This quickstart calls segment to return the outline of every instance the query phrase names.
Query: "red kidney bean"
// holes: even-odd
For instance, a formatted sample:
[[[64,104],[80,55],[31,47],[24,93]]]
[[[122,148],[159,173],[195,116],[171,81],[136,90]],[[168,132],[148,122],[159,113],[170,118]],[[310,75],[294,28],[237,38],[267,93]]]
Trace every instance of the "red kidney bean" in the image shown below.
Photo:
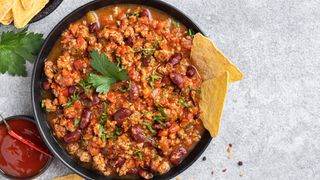
[[[68,88],[68,92],[71,96],[72,95],[76,92],[76,86],[71,86]]]
[[[138,172],[139,174],[139,175],[145,179],[149,179],[153,178],[153,174],[147,171],[141,169],[140,168]]]
[[[131,134],[134,140],[138,142],[144,142],[145,139],[143,131],[138,127],[137,126],[133,126],[132,128],[131,126]]]
[[[92,101],[92,105],[97,105],[100,101],[100,100],[97,94],[94,94],[93,97]]]
[[[45,90],[49,90],[50,88],[50,83],[48,81],[44,81],[43,83],[42,81],[42,88]]]
[[[166,121],[165,124],[165,125],[167,128],[171,127],[171,122],[170,121]]]
[[[152,128],[153,126],[153,130],[154,129],[158,131],[164,128],[163,127],[163,126],[159,124],[153,124]]]
[[[137,85],[133,82],[131,82],[131,88],[129,94],[130,99],[132,100],[136,100],[139,96],[139,90]]]
[[[170,161],[173,165],[177,166],[181,162],[183,157],[184,157],[185,154],[187,154],[187,150],[183,147],[179,147],[175,149],[171,154]]]
[[[90,123],[91,111],[88,109],[83,109],[81,117],[80,128],[82,129],[86,128],[89,124]]]
[[[75,70],[79,71],[82,70],[83,66],[82,61],[81,59],[78,59],[73,62],[73,67],[74,65]]]
[[[72,143],[76,142],[80,139],[81,135],[81,131],[82,130],[78,129],[74,131],[69,133],[64,136],[64,141],[67,143]]]
[[[144,57],[141,59],[143,67],[145,67],[149,66],[150,62],[151,62],[151,58],[149,57]]]
[[[92,24],[91,24],[89,28],[90,32],[93,33],[97,32],[99,28],[99,24],[96,22]]]
[[[133,39],[130,37],[126,38],[124,40],[126,44],[127,45],[131,47],[133,46]]]
[[[126,161],[126,159],[121,157],[120,157],[116,160],[115,167],[117,168],[121,168],[124,164]]]
[[[190,78],[193,77],[196,72],[196,69],[192,66],[191,65],[187,67],[186,76]]]
[[[199,119],[200,115],[200,113],[198,113],[194,115],[194,119],[197,120],[195,119]]]
[[[151,14],[149,10],[147,9],[143,9],[140,13],[140,15],[138,16],[142,17],[146,16],[150,21],[151,17]]]
[[[117,111],[116,112],[113,116],[113,118],[116,122],[117,120],[117,125],[121,126],[124,119],[130,116],[131,115],[131,111],[130,110],[125,108],[122,108]]]
[[[171,81],[175,84],[181,89],[183,86],[184,80],[181,74],[177,73],[171,73],[170,76]]]
[[[132,168],[128,170],[127,173],[133,175],[139,174],[138,173],[139,169],[137,168]]]
[[[172,84],[169,76],[163,76],[162,80],[160,81],[166,85],[171,85]]]
[[[168,62],[172,64],[172,65],[176,65],[176,64],[180,63],[180,62],[182,58],[182,57],[181,53],[175,53],[169,58]]]

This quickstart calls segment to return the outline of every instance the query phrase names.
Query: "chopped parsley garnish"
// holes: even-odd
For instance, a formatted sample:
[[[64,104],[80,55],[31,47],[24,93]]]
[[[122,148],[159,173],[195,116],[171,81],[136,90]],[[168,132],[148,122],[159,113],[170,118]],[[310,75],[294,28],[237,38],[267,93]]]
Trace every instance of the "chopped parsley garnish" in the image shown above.
[[[152,133],[156,133],[158,132],[153,129],[151,124],[144,122],[141,123],[145,125],[146,125],[150,132]]]
[[[145,57],[151,57],[154,53],[156,50],[152,48],[141,48],[141,50],[144,58]]]
[[[189,30],[188,28],[187,34],[190,36],[194,36],[195,34],[194,30],[190,28]]]
[[[115,57],[117,62],[117,67],[121,70],[125,69],[123,64],[122,63],[121,58],[118,56]]]
[[[180,22],[173,18],[170,18],[170,20],[171,24],[172,24],[177,27],[180,27]]]
[[[125,16],[135,16],[139,17],[140,15],[140,13],[138,12],[130,12],[125,14],[127,15]]]
[[[91,85],[86,83],[84,80],[80,80],[79,85],[80,83],[80,85],[84,90],[86,93],[90,93],[90,91]]]
[[[163,121],[164,119],[165,118],[159,115],[155,115],[153,118],[154,121],[162,125],[164,124]]]
[[[80,121],[80,119],[79,118],[75,118],[74,121],[74,126],[77,127],[79,125]]]
[[[191,130],[193,127],[193,125],[188,125],[183,129],[186,131]]]
[[[140,150],[136,150],[134,153],[138,155],[139,159],[142,160],[142,151]]]
[[[101,137],[101,140],[104,142],[106,142],[106,135],[104,133]]]
[[[122,87],[118,87],[111,90],[115,92],[119,91],[125,93],[123,92],[128,92],[128,89],[126,89]]]
[[[184,98],[181,98],[177,101],[180,103],[184,106],[188,108],[189,108],[193,107],[187,103]]]
[[[71,96],[71,98],[67,103],[63,104],[62,105],[63,108],[67,108],[73,105],[75,101],[77,101],[80,97],[80,95],[79,94],[75,94]]]
[[[27,74],[25,64],[27,60],[31,63],[34,62],[43,42],[43,35],[36,33],[27,33],[27,28],[17,32],[10,31],[1,33],[0,42],[0,73],[4,73],[8,72],[11,75],[26,76]]]
[[[183,94],[185,94],[189,91],[192,90],[192,86],[188,86],[187,88],[180,92]]]
[[[168,119],[168,115],[167,115],[162,107],[158,107],[158,110],[165,119]]]
[[[146,115],[150,113],[152,111],[147,111],[143,112],[144,115]]]
[[[91,54],[90,63],[90,64],[93,68],[95,70],[101,74],[90,73],[90,74],[87,80],[94,87],[95,87],[97,92],[106,94],[109,90],[111,86],[112,85],[119,81],[127,80],[128,76],[126,70],[124,69],[119,70],[117,66],[112,62],[111,62],[107,56],[103,53],[100,56],[98,52],[99,51],[93,50]]]
[[[152,73],[148,79],[146,80],[149,80],[149,83],[152,89],[154,89],[154,81],[157,80],[161,79],[163,77],[156,75],[156,71],[157,69],[158,68],[154,69]]]

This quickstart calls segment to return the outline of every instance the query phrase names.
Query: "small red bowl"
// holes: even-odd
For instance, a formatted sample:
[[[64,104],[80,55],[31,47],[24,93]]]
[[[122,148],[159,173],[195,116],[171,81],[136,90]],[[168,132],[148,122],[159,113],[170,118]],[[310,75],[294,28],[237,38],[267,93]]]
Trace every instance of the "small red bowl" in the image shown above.
[[[52,161],[52,158],[46,156],[34,150],[28,146],[10,136],[7,131],[6,127],[2,121],[0,121],[0,175],[6,178],[11,179],[33,179],[37,177],[41,174],[48,168]],[[6,121],[14,132],[15,132],[26,139],[42,147],[47,149],[45,144],[42,140],[37,127],[33,118],[28,116],[20,115],[5,118]],[[27,170],[23,168],[28,168],[28,173]],[[38,164],[35,163],[38,162]]]

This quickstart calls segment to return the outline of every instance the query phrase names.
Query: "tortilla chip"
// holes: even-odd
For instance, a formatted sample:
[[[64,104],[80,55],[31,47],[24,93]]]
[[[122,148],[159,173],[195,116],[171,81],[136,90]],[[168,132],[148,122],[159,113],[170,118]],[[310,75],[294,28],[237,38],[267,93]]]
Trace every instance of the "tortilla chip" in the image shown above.
[[[222,114],[222,112],[224,105],[224,101],[226,96],[228,84],[229,74],[228,72],[224,72],[224,73],[211,79],[207,80],[204,81],[201,86],[201,99],[199,103],[200,111],[200,118],[202,121],[205,128],[209,131],[211,136],[215,137],[218,135],[220,127],[220,123]]]
[[[15,4],[16,2],[16,0],[0,0],[0,20],[2,20],[8,13]]]
[[[191,60],[193,65],[197,67],[197,69],[203,80],[208,80],[216,77],[222,75],[225,71],[229,72],[229,82],[232,82],[237,81],[243,79],[243,75],[241,71],[233,64],[231,62],[219,49],[215,46],[211,40],[205,37],[199,33],[197,33],[194,37],[193,41],[193,45],[191,51]]]
[[[8,25],[12,23],[13,19],[13,14],[11,9],[6,15],[6,17],[5,15],[1,21],[0,19],[0,23],[2,23],[4,25]]]
[[[22,4],[21,1],[17,1],[16,5],[13,8],[14,24],[16,28],[22,28],[38,13],[43,9],[48,2],[48,0],[38,0],[36,4],[35,2],[32,7],[28,9],[24,9]]]
[[[70,174],[65,176],[64,176],[52,179],[53,180],[83,180],[85,179],[75,174]]]
[[[32,8],[34,1],[35,0],[20,0],[22,5],[25,10],[27,10],[31,8]]]

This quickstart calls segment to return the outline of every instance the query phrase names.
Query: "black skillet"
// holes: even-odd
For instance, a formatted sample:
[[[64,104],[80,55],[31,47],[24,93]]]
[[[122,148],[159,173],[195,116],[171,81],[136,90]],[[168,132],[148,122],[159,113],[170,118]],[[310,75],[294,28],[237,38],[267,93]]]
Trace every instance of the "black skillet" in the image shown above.
[[[69,24],[83,17],[88,11],[98,9],[105,6],[117,4],[138,4],[153,7],[162,11],[168,14],[183,24],[188,28],[192,28],[195,32],[199,32],[203,33],[198,26],[183,13],[173,6],[167,3],[157,0],[96,0],[82,6],[75,10],[58,23],[50,33],[46,39],[35,63],[32,78],[32,100],[34,115],[41,135],[53,154],[73,171],[87,179],[111,179],[115,180],[120,179],[133,179],[128,177],[111,176],[107,177],[100,174],[97,171],[86,168],[80,165],[77,160],[73,159],[64,149],[58,142],[52,134],[52,130],[48,122],[45,111],[41,107],[41,82],[43,75],[44,62],[54,45],[54,44],[64,30],[68,28]],[[183,161],[178,166],[174,167],[168,172],[162,175],[157,175],[152,178],[156,180],[161,179],[170,179],[181,173],[196,161],[207,147],[211,140],[209,132],[205,131],[201,139],[195,147]]]

